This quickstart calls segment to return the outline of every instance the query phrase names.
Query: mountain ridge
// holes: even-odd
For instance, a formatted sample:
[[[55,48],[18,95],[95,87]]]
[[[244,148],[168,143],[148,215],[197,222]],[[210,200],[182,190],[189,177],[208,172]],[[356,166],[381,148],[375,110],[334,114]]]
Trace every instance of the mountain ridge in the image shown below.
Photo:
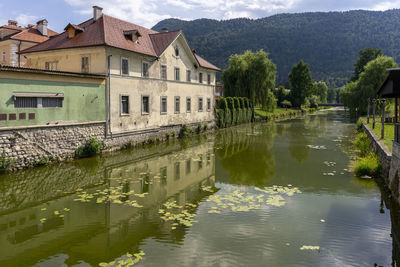
[[[188,21],[173,18],[160,21],[152,29],[159,31],[165,27],[171,30],[181,29],[191,46],[196,49],[197,53],[219,67],[226,68],[229,55],[242,53],[246,50],[256,51],[262,49],[269,53],[278,70],[277,83],[284,83],[293,65],[302,59],[309,64],[314,80],[322,80],[334,87],[343,85],[352,74],[354,69],[353,64],[358,58],[360,50],[369,47],[381,48],[385,55],[393,57],[397,61],[400,57],[400,9],[392,9],[385,11],[353,10],[349,11],[314,12],[274,14],[268,17],[255,19],[243,18],[228,20],[200,19]]]

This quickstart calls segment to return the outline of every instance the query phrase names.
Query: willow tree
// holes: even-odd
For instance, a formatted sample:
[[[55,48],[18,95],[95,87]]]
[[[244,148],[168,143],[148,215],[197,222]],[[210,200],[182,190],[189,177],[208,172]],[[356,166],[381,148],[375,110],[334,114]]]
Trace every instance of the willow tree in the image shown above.
[[[276,104],[276,101],[272,92],[273,88],[275,87],[276,73],[276,65],[268,58],[268,54],[262,50],[255,53],[247,50],[244,54],[238,55],[234,55],[229,58],[229,63],[228,68],[223,71],[222,78],[224,85],[224,95],[235,97],[233,96],[247,97],[255,104],[261,104],[264,110],[273,109]]]

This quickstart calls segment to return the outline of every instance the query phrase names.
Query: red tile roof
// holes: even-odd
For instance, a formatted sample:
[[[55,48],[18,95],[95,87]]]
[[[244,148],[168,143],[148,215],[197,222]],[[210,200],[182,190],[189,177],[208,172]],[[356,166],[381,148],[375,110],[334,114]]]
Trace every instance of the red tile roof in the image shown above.
[[[11,36],[10,39],[17,40],[25,41],[30,42],[41,43],[49,39],[49,37],[59,34],[49,29],[48,30],[48,36],[44,36],[38,31],[36,26],[33,26],[33,27],[25,29],[23,31]]]
[[[60,34],[51,38],[47,41],[24,50],[20,53],[27,53],[44,51],[71,48],[106,45],[138,53],[155,57],[160,56],[165,49],[182,33],[180,30],[168,32],[159,32],[125,21],[104,14],[98,20],[90,19],[78,25],[73,25],[84,30],[83,32],[79,33],[73,38],[69,38],[66,32]],[[217,67],[198,56],[194,54],[201,67],[219,71]],[[141,36],[136,43],[126,37],[124,33],[137,30]]]
[[[163,32],[152,34],[150,36],[154,49],[158,57],[159,56],[165,51],[165,50],[177,37],[181,32],[181,30],[175,30],[177,31]]]

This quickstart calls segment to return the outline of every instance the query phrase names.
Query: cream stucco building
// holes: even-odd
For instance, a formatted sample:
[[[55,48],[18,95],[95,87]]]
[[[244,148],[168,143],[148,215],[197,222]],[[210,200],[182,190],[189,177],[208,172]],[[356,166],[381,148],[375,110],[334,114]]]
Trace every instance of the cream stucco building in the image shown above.
[[[20,53],[27,58],[27,67],[31,68],[102,74],[107,76],[106,99],[107,135],[118,135],[185,124],[209,123],[214,121],[214,115],[213,111],[216,74],[220,69],[199,56],[189,46],[181,31],[168,31],[158,32],[103,14],[101,8],[94,6],[92,18],[78,25],[70,24],[65,27],[65,32],[45,42],[25,50]]]

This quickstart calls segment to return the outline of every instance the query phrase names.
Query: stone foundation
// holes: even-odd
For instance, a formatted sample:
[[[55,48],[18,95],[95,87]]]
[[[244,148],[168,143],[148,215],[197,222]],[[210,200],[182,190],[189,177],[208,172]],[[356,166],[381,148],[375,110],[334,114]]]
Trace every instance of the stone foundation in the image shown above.
[[[105,122],[95,122],[91,123],[86,123],[63,125],[40,126],[32,127],[24,127],[0,129],[0,153],[4,153],[5,157],[14,160],[13,169],[20,169],[33,166],[38,165],[41,160],[45,159],[44,162],[48,160],[54,160],[61,161],[69,158],[74,157],[76,149],[84,145],[92,137],[96,138],[104,142],[106,149],[115,150],[119,149],[125,144],[137,145],[151,139],[162,141],[166,139],[168,133],[175,133],[176,138],[178,136],[182,125],[175,125],[152,129],[116,134],[105,136],[106,125]],[[201,123],[203,124],[207,123],[208,129],[212,129],[216,126],[214,121],[210,121]],[[196,129],[197,123],[190,126]]]

